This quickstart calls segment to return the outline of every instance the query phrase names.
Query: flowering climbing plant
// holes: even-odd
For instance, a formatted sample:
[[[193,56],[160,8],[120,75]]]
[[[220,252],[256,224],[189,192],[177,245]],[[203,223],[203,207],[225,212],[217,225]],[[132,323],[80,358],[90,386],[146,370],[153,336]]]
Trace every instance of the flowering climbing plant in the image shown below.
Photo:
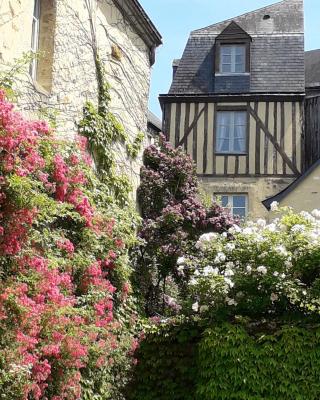
[[[132,302],[127,250],[134,242],[135,212],[128,207],[127,211],[120,210],[105,194],[107,190],[94,174],[86,148],[86,140],[80,137],[76,143],[66,143],[55,139],[46,122],[25,120],[5,98],[5,93],[0,91],[0,342],[0,393],[6,393],[6,398],[21,400],[33,399],[70,400],[93,398],[100,399],[116,398],[112,394],[111,371],[120,359],[130,365],[135,344],[130,331],[130,324],[136,317]],[[94,376],[100,377],[102,382],[96,382]]]
[[[178,267],[185,276],[188,282],[190,300],[186,306],[193,313],[215,316],[221,315],[233,317],[237,315],[242,315],[256,319],[294,316],[314,316],[319,315],[320,307],[320,211],[315,209],[312,213],[304,212],[296,214],[290,209],[277,210],[277,204],[273,204],[273,210],[279,212],[279,217],[270,223],[260,219],[255,222],[248,222],[242,227],[235,225],[226,232],[221,233],[209,233],[202,235],[196,243],[198,253],[191,257],[182,257],[177,260]]]

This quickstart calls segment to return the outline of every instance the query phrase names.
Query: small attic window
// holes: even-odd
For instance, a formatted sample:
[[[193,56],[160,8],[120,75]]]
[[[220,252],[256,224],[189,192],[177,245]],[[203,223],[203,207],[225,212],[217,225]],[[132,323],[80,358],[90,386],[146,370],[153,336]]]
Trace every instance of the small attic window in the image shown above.
[[[271,18],[269,14],[267,14],[263,16],[263,20],[269,20]]]

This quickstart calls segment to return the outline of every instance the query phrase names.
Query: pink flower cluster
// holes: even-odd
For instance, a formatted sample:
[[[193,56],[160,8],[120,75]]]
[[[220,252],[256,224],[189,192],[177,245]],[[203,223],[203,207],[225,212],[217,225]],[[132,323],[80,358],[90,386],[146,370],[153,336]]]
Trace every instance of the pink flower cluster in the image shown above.
[[[99,349],[100,356],[93,362],[97,367],[101,367],[113,358],[109,355],[118,345],[117,338],[114,332],[119,323],[115,321],[113,313],[113,296],[116,288],[111,284],[109,274],[116,268],[118,254],[124,246],[124,241],[114,236],[113,230],[115,222],[97,214],[85,193],[87,181],[82,168],[83,163],[91,162],[85,151],[86,141],[81,139],[79,152],[65,159],[57,150],[52,160],[46,166],[46,158],[42,156],[41,147],[42,140],[48,140],[49,129],[46,123],[26,121],[5,99],[4,93],[0,90],[0,182],[0,256],[9,261],[10,273],[0,281],[0,330],[5,333],[2,339],[4,343],[6,337],[10,338],[0,351],[0,356],[6,360],[6,364],[21,367],[29,370],[21,399],[26,400],[31,398],[37,400],[48,398],[50,392],[50,400],[78,400],[81,396],[81,370],[89,365],[91,346]],[[6,178],[13,175],[20,176],[28,176],[37,181],[46,194],[57,201],[72,204],[74,208],[85,220],[85,227],[98,237],[102,234],[106,235],[110,244],[101,260],[89,258],[88,266],[82,266],[76,271],[75,256],[77,252],[77,242],[73,243],[65,237],[65,226],[57,228],[61,238],[55,244],[59,257],[63,257],[61,264],[52,261],[50,250],[41,244],[41,240],[35,243],[28,238],[31,228],[37,229],[37,218],[41,210],[23,207],[10,193]],[[98,297],[82,309],[78,297],[92,292]],[[127,295],[129,291],[129,286],[125,286],[122,291]],[[59,149],[53,143],[52,150]],[[55,229],[48,224],[47,229]]]

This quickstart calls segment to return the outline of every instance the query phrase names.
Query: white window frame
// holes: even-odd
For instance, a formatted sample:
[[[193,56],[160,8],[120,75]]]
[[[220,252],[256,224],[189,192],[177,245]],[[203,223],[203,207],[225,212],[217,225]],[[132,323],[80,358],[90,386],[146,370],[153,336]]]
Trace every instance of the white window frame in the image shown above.
[[[220,193],[216,194],[216,197],[220,199],[221,204],[222,206],[222,198],[223,196],[228,197],[228,201],[227,206],[223,206],[223,208],[228,209],[230,210],[233,216],[237,216],[237,214],[234,214],[234,209],[244,209],[245,211],[245,219],[248,215],[248,194],[246,193]],[[234,197],[237,197],[244,197],[245,199],[245,205],[244,207],[240,207],[234,206]]]
[[[37,77],[37,73],[38,61],[36,57],[36,53],[37,54],[39,50],[40,28],[40,17],[41,11],[40,4],[40,0],[34,0],[34,9],[32,21],[32,26],[31,47],[31,51],[35,57],[33,59],[31,62],[30,66],[30,70],[29,70],[31,78],[35,81]]]
[[[247,50],[245,45],[243,44],[222,44],[220,48],[220,74],[225,75],[242,75],[246,73],[246,52]],[[230,48],[231,50],[231,62],[229,63],[225,63],[223,57],[223,49],[225,48]],[[243,51],[243,62],[242,64],[236,63],[237,49],[242,47]],[[226,65],[230,65],[230,71],[224,71],[223,66]],[[238,72],[236,70],[236,65],[242,65],[242,71]]]
[[[215,145],[217,154],[246,154],[247,152],[247,127],[248,122],[247,121],[247,111],[237,110],[231,111],[233,110],[217,110],[216,134],[216,141]],[[219,144],[219,140],[223,140],[223,135],[222,137],[220,128],[227,126],[223,124],[219,124],[219,113],[228,113],[230,116],[230,124],[228,125],[229,129],[229,135],[228,139],[229,147],[227,150],[219,150],[220,145]],[[237,139],[240,139],[236,135],[236,127],[240,126],[243,127],[243,132],[244,136],[243,136],[242,140],[244,140],[244,149],[241,151],[237,150],[235,144]],[[235,113],[239,113],[239,112],[245,115],[244,119],[245,123],[240,125],[235,123],[236,115]]]

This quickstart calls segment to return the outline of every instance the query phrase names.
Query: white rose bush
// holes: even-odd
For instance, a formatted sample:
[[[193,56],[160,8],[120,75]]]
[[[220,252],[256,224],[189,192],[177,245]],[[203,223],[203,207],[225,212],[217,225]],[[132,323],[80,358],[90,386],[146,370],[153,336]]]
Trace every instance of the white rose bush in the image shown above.
[[[299,317],[306,316],[317,316],[320,312],[320,211],[315,209],[312,213],[302,212],[296,215],[290,208],[277,210],[280,217],[269,223],[261,218],[255,222],[248,222],[243,226],[234,225],[228,231],[221,234],[217,233],[207,233],[202,235],[196,244],[196,252],[191,255],[180,258],[178,262],[180,270],[187,281],[188,292],[185,303],[187,313],[207,316],[228,318],[239,315],[255,318],[273,318],[293,316]],[[275,204],[272,209],[276,210]]]

